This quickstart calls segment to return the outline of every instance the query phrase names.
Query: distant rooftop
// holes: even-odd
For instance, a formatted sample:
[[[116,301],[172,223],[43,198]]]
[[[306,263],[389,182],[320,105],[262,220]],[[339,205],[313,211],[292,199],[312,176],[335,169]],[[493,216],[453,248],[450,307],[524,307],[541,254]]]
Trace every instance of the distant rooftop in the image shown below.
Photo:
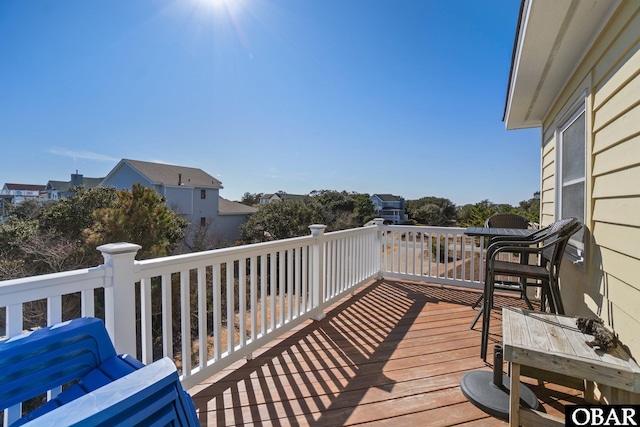
[[[222,188],[222,183],[201,169],[167,164],[149,162],[127,159],[121,161],[128,164],[153,182],[166,185],[182,185],[202,187],[209,187]]]
[[[8,190],[25,191],[45,191],[45,185],[23,184],[9,183],[5,183],[4,188],[4,189]]]
[[[401,201],[403,198],[399,196],[397,196],[390,194],[379,194],[377,193],[372,196],[377,196],[380,200],[385,201],[390,201],[388,202],[395,201]]]

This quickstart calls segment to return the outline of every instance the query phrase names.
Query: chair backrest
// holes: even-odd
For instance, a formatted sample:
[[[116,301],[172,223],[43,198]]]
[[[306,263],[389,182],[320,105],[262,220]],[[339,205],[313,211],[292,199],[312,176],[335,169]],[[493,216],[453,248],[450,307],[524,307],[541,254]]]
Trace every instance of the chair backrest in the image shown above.
[[[11,338],[0,342],[0,410],[39,395],[55,387],[69,383],[82,377],[109,359],[115,357],[116,353],[102,321],[94,318],[79,318]]]
[[[582,224],[575,218],[567,218],[554,222],[545,228],[546,234],[548,237],[543,240],[543,245],[544,247],[542,255],[545,260],[550,263],[550,268],[555,269],[556,273],[559,269],[569,238],[581,228]]]
[[[507,213],[499,213],[495,214],[486,220],[485,225],[486,227],[501,228],[510,228],[527,229],[530,225],[530,221],[526,218],[520,215]]]

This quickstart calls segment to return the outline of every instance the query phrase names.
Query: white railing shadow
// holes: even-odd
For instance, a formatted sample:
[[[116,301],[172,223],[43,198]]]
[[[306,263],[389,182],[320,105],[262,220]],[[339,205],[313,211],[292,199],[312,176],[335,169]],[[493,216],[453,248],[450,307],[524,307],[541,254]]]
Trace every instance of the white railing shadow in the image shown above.
[[[324,225],[312,225],[310,236],[140,261],[135,260],[138,244],[115,243],[99,247],[106,262],[99,267],[0,282],[0,336],[15,336],[27,329],[51,325],[67,319],[69,305],[76,305],[73,316],[102,317],[118,352],[132,354],[147,364],[166,356],[176,360],[185,388],[192,387],[241,358],[251,358],[254,351],[307,320],[323,318],[325,308],[374,279],[393,278],[481,289],[484,267],[483,240],[465,236],[463,228],[408,226],[385,226],[379,218],[372,226],[327,233]],[[31,318],[34,304],[47,312],[38,323]]]

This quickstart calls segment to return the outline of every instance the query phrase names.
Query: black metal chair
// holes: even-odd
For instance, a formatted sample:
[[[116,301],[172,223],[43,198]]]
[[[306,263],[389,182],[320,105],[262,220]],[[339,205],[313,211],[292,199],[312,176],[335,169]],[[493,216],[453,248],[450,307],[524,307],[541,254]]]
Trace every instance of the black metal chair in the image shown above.
[[[531,226],[531,222],[525,217],[517,214],[505,213],[497,213],[488,218],[485,222],[485,227],[500,228],[513,228],[526,229]]]
[[[488,218],[485,222],[485,227],[496,228],[507,228],[528,229],[532,224],[528,218],[517,214],[505,213],[497,213]],[[529,308],[533,310],[533,308],[525,292],[521,292],[521,296],[526,302]],[[502,287],[506,290],[519,290],[520,286],[510,286],[506,284]],[[484,295],[482,295],[473,303],[472,308],[476,308],[483,299]],[[480,310],[469,327],[473,328],[481,314]],[[520,282],[526,279],[520,278]]]
[[[547,305],[550,312],[564,314],[564,310],[558,286],[559,271],[565,249],[570,237],[583,226],[574,217],[555,222],[526,239],[515,237],[497,237],[492,239],[487,250],[484,294],[481,357],[486,360],[491,312],[494,298],[494,290],[506,289],[513,290],[513,282],[506,288],[496,281],[497,276],[510,276],[523,278],[516,285],[516,290],[526,294],[526,286],[541,287],[541,310],[547,311]],[[514,262],[499,260],[498,256],[503,253],[517,253],[523,257],[520,262]],[[533,283],[528,283],[526,279],[532,279]]]

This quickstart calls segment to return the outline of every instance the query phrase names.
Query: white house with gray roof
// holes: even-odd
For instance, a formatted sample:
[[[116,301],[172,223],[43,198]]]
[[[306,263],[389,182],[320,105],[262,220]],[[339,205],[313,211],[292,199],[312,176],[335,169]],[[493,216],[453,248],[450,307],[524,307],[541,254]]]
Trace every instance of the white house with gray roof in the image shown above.
[[[240,238],[239,226],[247,221],[249,215],[257,209],[221,198],[218,191],[223,188],[221,182],[201,169],[181,166],[126,159],[122,159],[109,173],[104,179],[100,185],[104,187],[114,187],[120,189],[131,189],[136,182],[154,189],[157,193],[166,198],[166,204],[178,214],[185,218],[194,226],[199,226],[203,227],[212,225],[213,232],[218,239],[232,242]]]
[[[385,219],[386,222],[390,222],[394,224],[400,224],[406,221],[408,217],[405,212],[405,199],[401,197],[390,194],[373,194],[370,199],[378,213],[378,217]]]

